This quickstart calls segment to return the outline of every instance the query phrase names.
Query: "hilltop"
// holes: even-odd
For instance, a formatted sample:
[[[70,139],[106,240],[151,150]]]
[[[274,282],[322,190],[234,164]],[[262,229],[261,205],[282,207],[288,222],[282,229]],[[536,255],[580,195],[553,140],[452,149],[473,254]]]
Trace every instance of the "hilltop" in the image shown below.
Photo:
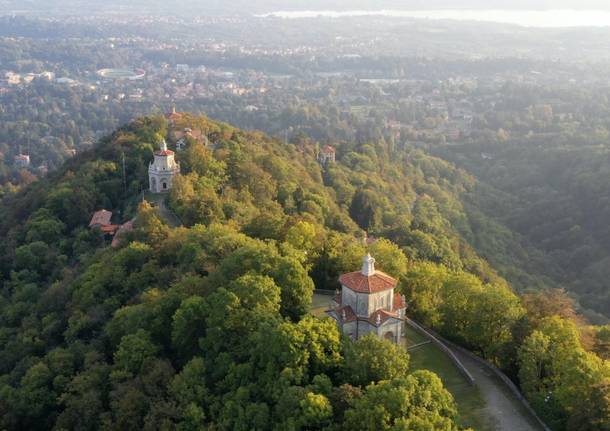
[[[0,205],[0,283],[0,397],[1,427],[8,429],[356,429],[379,430],[423,428],[458,429],[462,424],[454,401],[437,376],[427,371],[409,372],[409,355],[398,346],[370,337],[354,342],[341,336],[334,322],[309,316],[313,289],[338,289],[338,275],[357,269],[365,252],[372,253],[383,270],[397,279],[411,316],[504,368],[520,385],[534,406],[553,426],[574,428],[603,421],[608,366],[608,329],[591,327],[578,317],[571,299],[557,291],[517,296],[496,270],[476,253],[472,245],[493,240],[495,249],[526,253],[508,231],[465,206],[467,196],[480,190],[476,180],[448,163],[411,148],[395,148],[392,142],[338,143],[336,162],[318,162],[319,145],[303,136],[288,144],[202,117],[183,114],[170,124],[163,116],[140,118],[99,142],[94,149],[76,156],[55,173],[4,199]],[[171,148],[184,137],[184,149],[175,153],[182,169],[164,203],[183,226],[170,227],[147,194],[148,166],[160,142],[167,137]],[[112,243],[99,229],[88,227],[93,213],[102,209],[113,211],[112,223],[120,225],[133,220],[133,228]],[[536,364],[548,366],[549,375],[536,374]],[[554,394],[551,407],[545,400],[550,389]],[[177,133],[188,128],[195,133],[185,137]]]

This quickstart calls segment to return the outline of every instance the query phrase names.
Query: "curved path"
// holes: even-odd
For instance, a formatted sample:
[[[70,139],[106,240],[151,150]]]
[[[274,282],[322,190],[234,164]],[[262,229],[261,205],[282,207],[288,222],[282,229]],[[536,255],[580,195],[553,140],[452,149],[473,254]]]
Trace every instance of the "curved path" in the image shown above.
[[[485,366],[459,351],[460,350],[450,348],[464,366],[473,376],[475,380],[475,385],[479,388],[481,395],[485,402],[483,409],[491,420],[489,425],[491,429],[499,431],[543,431],[543,429],[532,415],[507,387],[505,383],[501,380]]]
[[[431,335],[422,333],[411,328],[414,332],[406,333],[407,339],[412,343],[411,348],[419,344],[411,353],[411,362],[417,362],[417,369],[426,368],[436,372],[443,380],[446,386],[453,394],[460,408],[460,414],[467,413],[464,425],[473,427],[477,431],[545,431],[532,414],[502,380],[486,366],[448,343],[439,340],[445,346],[454,354],[474,379],[474,386],[459,372],[457,366],[449,359],[449,355],[441,350],[435,343],[421,343]],[[318,293],[313,295],[312,314],[319,316],[324,316],[324,309],[328,307],[329,298],[328,294]]]

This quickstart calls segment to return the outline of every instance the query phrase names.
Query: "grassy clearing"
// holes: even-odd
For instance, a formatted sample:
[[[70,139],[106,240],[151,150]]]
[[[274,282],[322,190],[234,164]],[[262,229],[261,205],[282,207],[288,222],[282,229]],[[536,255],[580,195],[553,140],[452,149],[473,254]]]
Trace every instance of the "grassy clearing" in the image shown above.
[[[325,311],[329,308],[329,305],[332,299],[331,295],[314,294],[312,302],[311,314],[317,317],[322,317],[325,315]]]
[[[461,426],[470,427],[478,431],[487,431],[495,428],[492,420],[485,411],[485,403],[478,388],[469,384],[448,357],[433,344],[427,344],[410,351],[410,368],[414,370],[425,369],[435,372],[442,380],[445,386],[452,394],[458,405]],[[423,342],[427,339],[416,331],[407,326],[405,332],[407,347]]]

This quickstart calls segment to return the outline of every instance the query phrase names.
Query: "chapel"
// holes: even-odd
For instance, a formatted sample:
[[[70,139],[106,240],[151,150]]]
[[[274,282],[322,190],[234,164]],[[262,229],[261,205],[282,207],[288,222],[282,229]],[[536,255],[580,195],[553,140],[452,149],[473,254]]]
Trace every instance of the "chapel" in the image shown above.
[[[334,298],[332,306],[326,313],[336,320],[342,332],[355,340],[371,332],[379,337],[398,344],[401,340],[403,322],[405,318],[406,305],[404,297],[395,291],[397,280],[379,270],[375,270],[375,259],[368,254],[363,259],[362,270],[341,275],[339,279],[341,285],[341,289]]]

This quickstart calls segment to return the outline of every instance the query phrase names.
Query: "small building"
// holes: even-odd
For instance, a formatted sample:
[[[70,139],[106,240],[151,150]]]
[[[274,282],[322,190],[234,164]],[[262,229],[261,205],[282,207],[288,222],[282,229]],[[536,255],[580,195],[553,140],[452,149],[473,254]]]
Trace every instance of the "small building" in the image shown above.
[[[165,117],[168,120],[169,124],[173,126],[176,122],[182,119],[182,114],[176,111],[176,107],[174,106],[173,105],[172,110],[172,111],[166,114]]]
[[[154,153],[154,161],[149,164],[149,188],[152,193],[166,193],[171,189],[174,177],[180,173],[180,165],[175,160],[175,153],[167,148],[167,143],[163,139],[160,150]]]
[[[334,147],[327,145],[322,148],[318,154],[318,162],[324,166],[333,163],[335,163],[336,159],[336,151]]]
[[[21,168],[28,168],[30,165],[30,155],[20,154],[14,157],[14,163],[16,167]]]
[[[402,336],[402,330],[406,307],[405,298],[395,292],[397,281],[389,275],[375,269],[375,260],[368,254],[363,258],[362,270],[345,274],[340,277],[341,289],[334,298],[332,308],[325,312],[336,321],[343,333],[356,340],[370,333],[395,343],[399,343]]]
[[[104,209],[103,209],[94,213],[90,222],[89,225],[90,228],[97,228],[101,229],[105,227],[111,226],[112,212]]]
[[[197,142],[202,143],[207,146],[208,142],[207,136],[199,129],[183,128],[185,129],[171,129],[169,132],[169,139],[176,143],[176,150],[181,151],[185,149],[187,143],[187,139],[190,138]]]
[[[43,162],[40,166],[38,166],[37,170],[40,176],[45,176],[48,174],[49,170],[47,162]]]

